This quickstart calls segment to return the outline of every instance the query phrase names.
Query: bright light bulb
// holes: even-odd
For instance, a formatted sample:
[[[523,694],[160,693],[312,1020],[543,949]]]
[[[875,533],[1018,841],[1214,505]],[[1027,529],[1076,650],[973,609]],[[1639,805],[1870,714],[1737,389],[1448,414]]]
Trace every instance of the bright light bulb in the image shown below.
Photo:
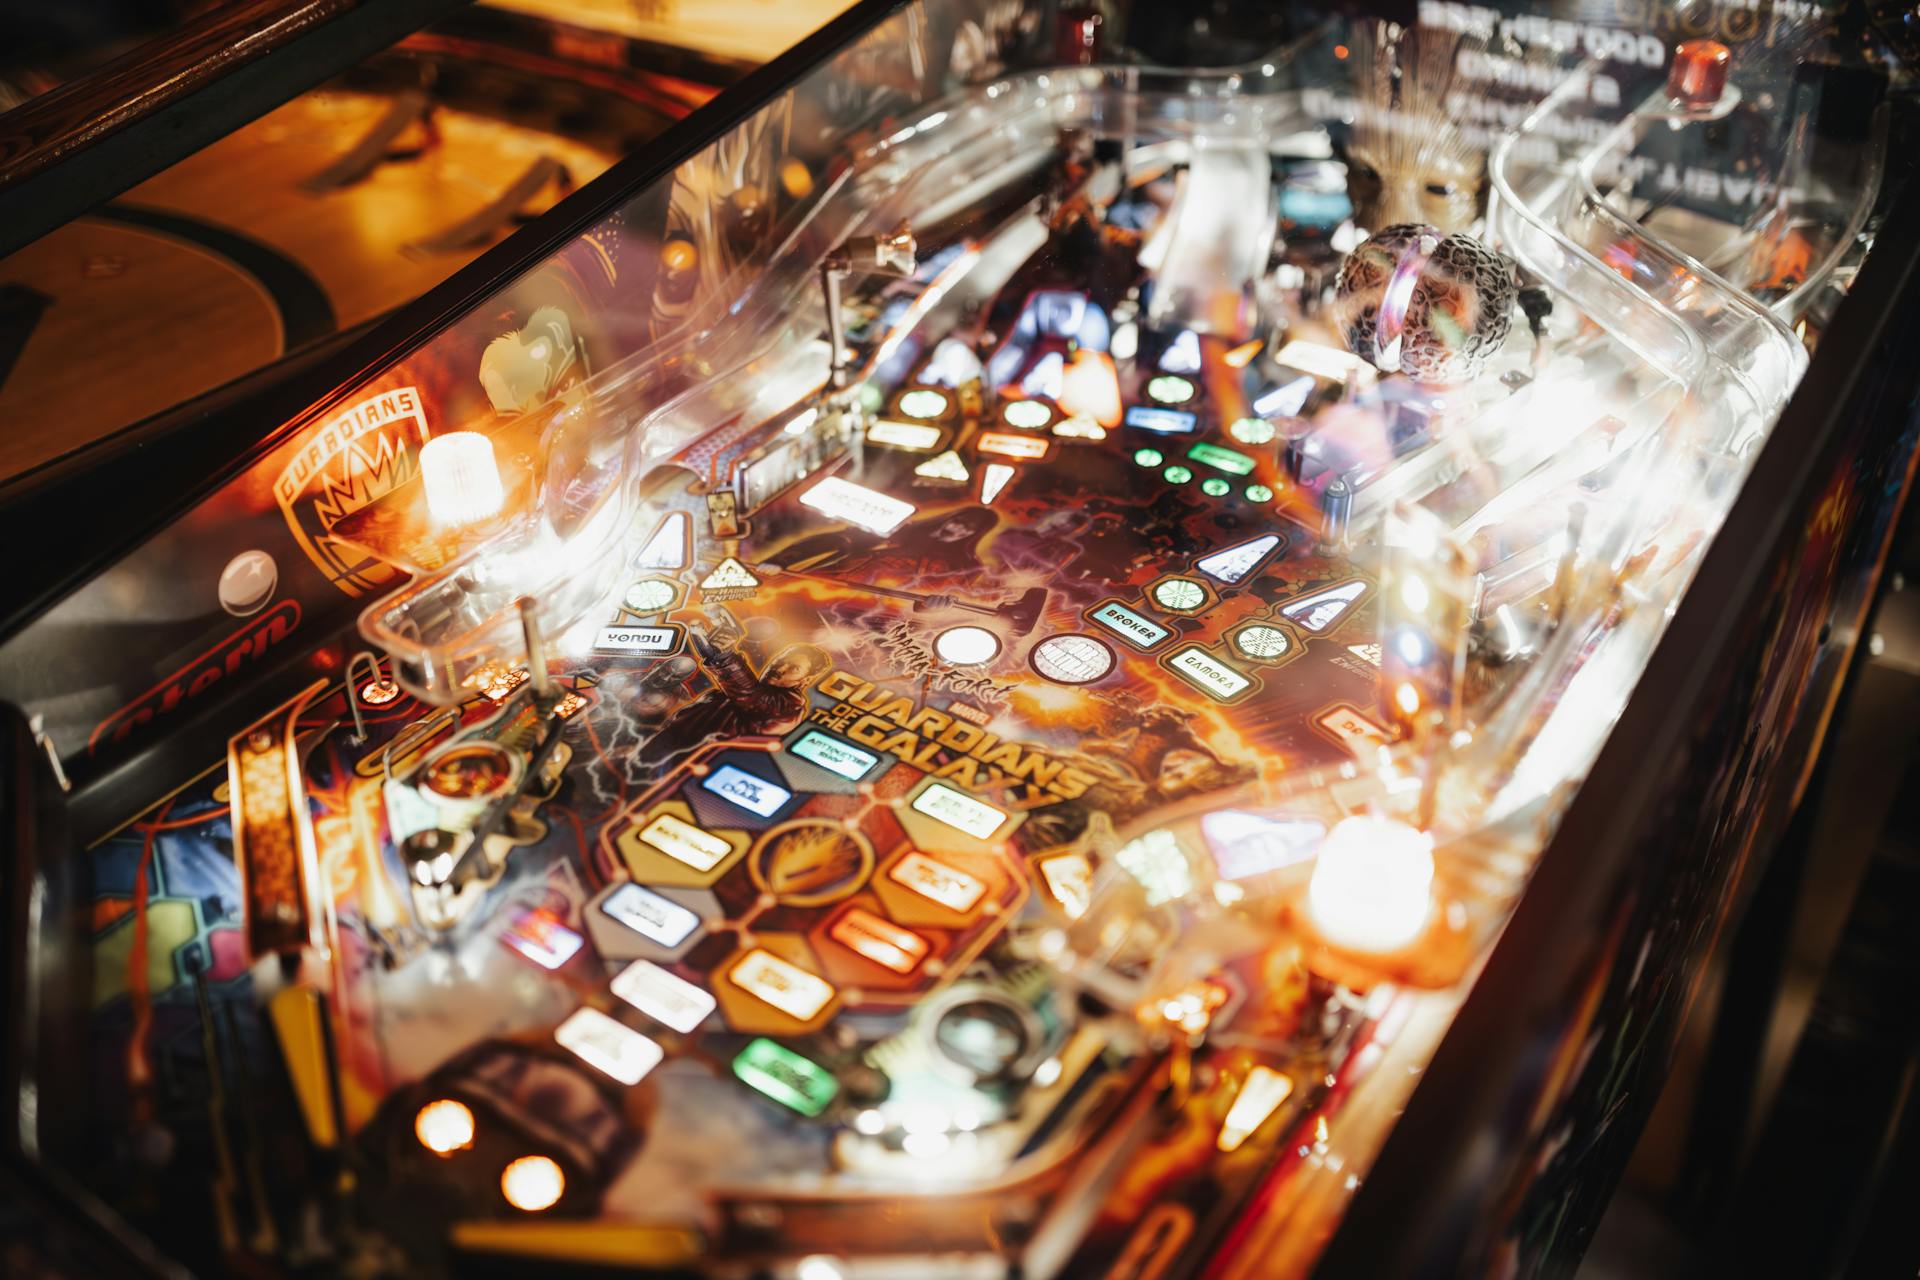
[[[1112,359],[1106,354],[1083,348],[1075,352],[1065,371],[1058,400],[1060,406],[1068,415],[1084,415],[1104,427],[1113,428],[1120,425],[1123,413],[1117,372]]]
[[[561,1198],[565,1185],[564,1173],[556,1161],[542,1155],[530,1155],[516,1159],[507,1166],[501,1176],[502,1191],[509,1203],[521,1211],[536,1212],[549,1208]]]
[[[439,435],[428,441],[420,451],[421,474],[432,519],[446,526],[460,526],[479,522],[497,515],[505,499],[490,437],[478,432],[460,431]]]
[[[451,1099],[439,1099],[424,1105],[416,1115],[415,1134],[422,1145],[435,1154],[445,1156],[470,1146],[475,1134],[475,1121],[472,1111],[461,1102]]]
[[[1329,832],[1309,883],[1308,908],[1315,927],[1329,941],[1348,950],[1372,953],[1392,952],[1409,945],[1424,932],[1432,912],[1433,857],[1431,836],[1404,823],[1374,816],[1354,816],[1343,820]]]

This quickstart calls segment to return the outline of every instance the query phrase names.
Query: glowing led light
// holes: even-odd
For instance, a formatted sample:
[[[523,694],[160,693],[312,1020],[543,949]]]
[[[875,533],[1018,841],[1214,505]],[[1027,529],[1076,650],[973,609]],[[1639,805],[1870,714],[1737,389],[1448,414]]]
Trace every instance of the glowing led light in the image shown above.
[[[370,706],[381,706],[392,702],[400,696],[401,691],[398,685],[386,679],[377,679],[364,683],[358,692],[363,703]]]
[[[1424,931],[1432,911],[1433,856],[1430,836],[1394,819],[1358,815],[1343,820],[1328,833],[1309,883],[1308,910],[1318,931],[1337,946],[1377,954],[1396,951],[1415,941]]]
[[[614,978],[611,988],[614,994],[659,1023],[682,1033],[690,1033],[716,1009],[716,1000],[709,992],[642,958],[635,961]]]
[[[470,1146],[476,1133],[474,1115],[465,1104],[453,1099],[439,1099],[426,1104],[417,1113],[414,1127],[416,1136],[422,1145],[437,1155],[445,1156]]]
[[[818,729],[809,729],[786,747],[789,754],[807,761],[850,781],[861,780],[881,758],[873,753],[852,745]]]
[[[985,505],[991,505],[1015,475],[1015,468],[1007,464],[993,463],[984,467],[981,488],[981,502]]]
[[[795,1280],[845,1280],[844,1273],[836,1259],[826,1255],[810,1255],[799,1259],[795,1269]]]
[[[930,945],[925,938],[861,908],[853,907],[837,920],[828,935],[844,946],[872,962],[903,976],[911,973],[929,953]]]
[[[1186,378],[1170,374],[1163,374],[1154,377],[1147,382],[1146,391],[1150,398],[1164,405],[1179,405],[1190,401],[1196,393],[1195,385]]]
[[[799,498],[801,503],[828,516],[881,535],[890,534],[915,511],[914,505],[832,475],[822,480]]]
[[[1256,624],[1244,628],[1233,634],[1233,645],[1244,655],[1259,659],[1269,659],[1281,656],[1292,646],[1285,632],[1274,626],[1263,624]]]
[[[1119,324],[1112,335],[1109,349],[1113,358],[1119,360],[1130,360],[1136,355],[1138,343],[1138,326],[1132,322]]]
[[[938,417],[946,411],[949,401],[944,394],[928,389],[917,389],[903,394],[898,401],[899,411],[912,418],[929,419]]]
[[[854,1128],[865,1136],[876,1136],[884,1132],[887,1126],[885,1118],[879,1110],[869,1108],[861,1111],[854,1117]]]
[[[1206,591],[1200,584],[1186,578],[1168,578],[1154,586],[1152,594],[1157,605],[1170,610],[1183,611],[1197,609],[1207,601]]]
[[[980,435],[975,445],[981,452],[1032,460],[1045,458],[1049,447],[1047,440],[1027,436],[991,432]]]
[[[1232,668],[1196,644],[1173,651],[1167,661],[1167,668],[1219,701],[1232,701],[1250,689],[1253,683],[1250,677]]]
[[[753,1089],[805,1116],[818,1116],[829,1106],[838,1092],[839,1084],[832,1074],[814,1062],[766,1038],[755,1038],[734,1058],[732,1068],[736,1077]]]
[[[1403,682],[1395,689],[1394,700],[1396,705],[1405,715],[1412,716],[1419,711],[1421,704],[1420,692],[1410,683]]]
[[[935,903],[956,912],[965,912],[977,903],[987,890],[985,884],[971,875],[942,863],[916,850],[908,853],[888,872],[889,878]]]
[[[1124,420],[1127,426],[1151,431],[1161,434],[1190,434],[1197,428],[1198,417],[1190,411],[1155,406],[1135,405],[1125,411]]]
[[[633,613],[644,614],[658,612],[671,606],[678,593],[674,584],[665,580],[655,578],[642,580],[629,587],[623,597],[624,606]]]
[[[1248,486],[1243,494],[1249,502],[1264,503],[1272,500],[1274,496],[1274,491],[1266,485],[1257,483]]]
[[[1263,1065],[1255,1065],[1250,1071],[1225,1118],[1217,1142],[1218,1149],[1225,1154],[1235,1151],[1265,1123],[1291,1095],[1294,1086],[1290,1077]]]
[[[735,557],[725,557],[710,575],[701,581],[700,586],[703,591],[749,589],[759,587],[759,580]]]
[[[911,1133],[902,1138],[902,1148],[907,1154],[920,1158],[932,1158],[945,1153],[951,1145],[950,1135],[943,1133]]]
[[[1017,400],[1008,403],[1002,410],[1001,419],[1008,425],[1016,428],[1033,430],[1044,428],[1053,420],[1053,412],[1043,403],[1031,400]]]
[[[649,538],[638,559],[638,567],[645,569],[683,569],[688,564],[691,541],[691,525],[689,516],[684,512],[669,512]]]
[[[1191,329],[1181,331],[1163,353],[1159,366],[1162,371],[1171,374],[1184,374],[1197,372],[1201,368],[1202,358],[1198,335]]]
[[[565,1188],[565,1177],[560,1165],[545,1155],[530,1155],[518,1158],[505,1167],[501,1176],[501,1190],[510,1205],[525,1212],[539,1212],[551,1207],[560,1200]]]
[[[434,437],[421,447],[419,456],[421,476],[431,517],[439,523],[456,527],[490,519],[498,513],[505,499],[490,437],[478,432],[458,431]]]
[[[913,810],[941,822],[977,839],[985,840],[993,835],[1006,820],[1004,812],[944,783],[932,783],[914,799],[911,806]]]
[[[734,849],[729,842],[669,813],[661,813],[645,826],[637,835],[640,841],[699,871],[709,871]]]
[[[1250,417],[1236,420],[1229,426],[1229,434],[1239,442],[1250,445],[1259,445],[1268,443],[1274,440],[1278,433],[1275,425],[1261,418]]]
[[[1062,419],[1054,424],[1052,434],[1057,438],[1084,439],[1094,441],[1104,440],[1107,435],[1107,430],[1084,415],[1075,415]]]
[[[1030,663],[1042,676],[1056,683],[1067,685],[1082,685],[1102,679],[1112,671],[1116,661],[1114,652],[1106,644],[1091,636],[1075,634],[1048,637],[1033,648],[1029,658]]]
[[[1184,465],[1176,464],[1166,467],[1162,474],[1169,483],[1176,484],[1182,484],[1193,479],[1193,472]]]
[[[1274,357],[1278,363],[1336,382],[1344,382],[1356,375],[1370,381],[1374,371],[1371,365],[1352,353],[1305,340],[1294,340],[1285,344]]]
[[[637,884],[626,882],[618,886],[600,905],[600,910],[609,917],[663,946],[675,947],[685,940],[699,924],[699,917],[692,911]]]
[[[1084,854],[1068,853],[1049,858],[1038,864],[1048,891],[1070,919],[1079,919],[1091,906],[1093,874],[1091,862]]]
[[[1145,889],[1147,905],[1154,906],[1186,896],[1194,887],[1191,869],[1172,832],[1164,829],[1149,832],[1121,847],[1114,855],[1115,861]]]
[[[1280,544],[1280,535],[1268,534],[1241,542],[1212,553],[1196,562],[1196,567],[1205,574],[1227,584],[1237,584],[1262,563]]]
[[[746,953],[728,972],[727,977],[735,986],[794,1018],[803,1022],[817,1015],[834,997],[834,988],[823,979],[767,951],[756,948]]]
[[[1348,613],[1367,591],[1366,581],[1356,579],[1294,599],[1280,607],[1281,615],[1306,630],[1315,634],[1325,632]]]
[[[1133,461],[1141,467],[1152,468],[1161,465],[1164,460],[1164,455],[1158,450],[1151,448],[1140,448],[1133,453]]]
[[[929,459],[915,467],[914,474],[926,478],[948,480],[963,483],[970,479],[970,474],[959,454],[953,450],[948,450]]]
[[[995,633],[983,627],[969,625],[950,628],[940,633],[934,640],[934,650],[941,660],[953,666],[979,665],[991,661],[1001,651],[1001,641]]]
[[[664,1058],[664,1051],[654,1041],[595,1008],[583,1006],[565,1020],[555,1031],[555,1040],[584,1061],[620,1083],[630,1086],[638,1083]]]
[[[1408,609],[1416,613],[1425,611],[1431,602],[1431,593],[1425,581],[1421,577],[1409,575],[1404,581],[1401,588],[1402,600]]]
[[[867,438],[869,442],[910,451],[928,451],[937,446],[941,438],[941,428],[927,424],[903,422],[889,419],[879,419],[867,430]]]
[[[1237,451],[1209,442],[1198,442],[1188,450],[1188,457],[1192,460],[1232,475],[1241,476],[1250,475],[1256,465],[1254,459]]]
[[[1105,354],[1083,348],[1075,352],[1071,363],[1066,368],[1059,394],[1053,397],[1063,410],[1070,415],[1085,415],[1108,429],[1120,424],[1123,412],[1117,371],[1112,358]]]
[[[1231,490],[1230,482],[1217,477],[1209,477],[1201,482],[1201,491],[1209,496],[1218,497],[1227,495]]]
[[[1263,339],[1252,339],[1235,347],[1224,353],[1222,359],[1229,367],[1237,369],[1246,367],[1258,354],[1265,344]]]
[[[782,430],[787,434],[794,435],[804,434],[818,419],[819,413],[817,408],[809,408],[788,421]]]
[[[701,787],[760,817],[770,817],[792,798],[791,791],[736,766],[730,764],[721,766],[701,780]]]
[[[1062,355],[1056,351],[1043,356],[1032,368],[1020,384],[1021,391],[1028,396],[1042,396],[1059,401],[1063,400],[1066,366]]]

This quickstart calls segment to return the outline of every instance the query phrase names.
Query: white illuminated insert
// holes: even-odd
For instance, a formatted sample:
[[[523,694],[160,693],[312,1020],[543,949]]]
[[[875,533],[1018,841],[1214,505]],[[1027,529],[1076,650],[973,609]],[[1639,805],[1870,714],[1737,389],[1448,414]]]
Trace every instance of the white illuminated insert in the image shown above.
[[[683,512],[670,512],[664,517],[643,548],[637,561],[638,567],[652,569],[683,569],[688,562],[691,543],[691,524],[689,516]]]
[[[484,521],[498,514],[503,504],[504,494],[491,439],[480,432],[459,431],[436,436],[420,448],[421,475],[431,516],[437,523],[456,527]]]
[[[917,389],[903,394],[897,403],[900,411],[910,417],[924,419],[938,417],[946,411],[949,401],[943,393],[929,389]]]
[[[556,1029],[555,1040],[584,1061],[622,1084],[635,1085],[663,1060],[664,1052],[656,1042],[592,1007],[581,1007]]]
[[[889,534],[915,512],[913,505],[879,492],[837,477],[827,477],[800,497],[800,503],[829,516],[882,535]]]
[[[938,427],[920,423],[911,423],[888,419],[882,419],[875,422],[867,431],[867,439],[873,443],[914,451],[925,451],[933,449],[939,443],[942,433]]]
[[[767,951],[756,948],[745,955],[729,971],[728,978],[734,985],[797,1020],[806,1021],[817,1015],[834,997],[834,988],[823,979]]]
[[[692,910],[631,882],[625,882],[613,891],[601,904],[600,909],[611,918],[664,947],[676,947],[687,939],[700,923],[699,918]]]
[[[1397,951],[1413,942],[1425,931],[1432,912],[1433,858],[1431,836],[1393,819],[1361,815],[1345,819],[1328,832],[1309,884],[1308,907],[1315,928],[1332,944],[1354,951],[1381,953]]]
[[[1104,440],[1107,435],[1106,429],[1085,415],[1075,415],[1061,420],[1054,425],[1052,433],[1055,437],[1096,441]]]
[[[1217,1142],[1219,1151],[1231,1152],[1237,1149],[1261,1127],[1290,1096],[1294,1087],[1291,1077],[1263,1065],[1255,1065],[1250,1070],[1223,1122]]]
[[[1013,478],[1016,470],[1013,466],[1000,463],[991,463],[984,468],[981,489],[981,503],[990,506]]]
[[[1345,382],[1350,377],[1358,374],[1363,381],[1371,381],[1374,372],[1372,366],[1354,354],[1322,344],[1303,340],[1293,340],[1285,344],[1276,354],[1275,359],[1282,365],[1304,371],[1334,382]]]
[[[1052,421],[1053,413],[1044,403],[1030,400],[1019,400],[1008,403],[1002,411],[1002,419],[1007,425],[1022,429],[1037,430],[1045,427]]]
[[[1043,459],[1049,449],[1046,439],[1000,432],[989,432],[981,435],[975,445],[981,452],[1031,460]]]
[[[710,870],[733,850],[729,842],[671,814],[663,813],[655,817],[638,835],[642,842],[702,872]]]
[[[1221,701],[1229,701],[1244,693],[1252,684],[1251,678],[1234,669],[1197,646],[1189,646],[1175,652],[1167,661],[1168,667],[1201,690]]]
[[[1000,810],[960,791],[941,783],[933,783],[912,801],[912,809],[980,840],[989,839],[1004,822],[1006,815]]]
[[[1248,540],[1213,553],[1197,561],[1196,568],[1217,580],[1229,584],[1237,584],[1257,567],[1279,545],[1280,537],[1276,534],[1268,534]]]
[[[612,980],[614,994],[664,1026],[683,1033],[690,1033],[714,1011],[717,1003],[711,993],[646,960],[636,960]]]
[[[938,861],[916,850],[909,853],[893,866],[889,873],[889,878],[927,899],[956,912],[965,912],[975,905],[985,893],[987,887],[975,877]]]
[[[953,450],[948,450],[919,464],[913,471],[917,476],[964,483],[970,478],[970,474],[959,454]]]
[[[700,584],[703,591],[730,589],[751,589],[759,586],[759,580],[735,557],[726,557]]]
[[[983,627],[967,625],[950,628],[940,633],[934,640],[934,650],[944,663],[955,666],[981,665],[992,660],[1001,651],[1001,641],[995,633]]]

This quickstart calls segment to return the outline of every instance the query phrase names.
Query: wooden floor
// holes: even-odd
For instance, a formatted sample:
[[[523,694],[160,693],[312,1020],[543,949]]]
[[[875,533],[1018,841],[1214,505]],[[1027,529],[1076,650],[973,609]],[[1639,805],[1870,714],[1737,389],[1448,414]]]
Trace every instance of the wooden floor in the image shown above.
[[[31,298],[30,318],[0,320],[0,477],[15,475],[270,362],[320,323],[350,327],[420,294],[488,245],[434,254],[408,247],[483,209],[543,154],[559,160],[577,185],[599,174],[615,157],[554,135],[444,108],[435,113],[440,140],[414,159],[385,162],[360,183],[315,195],[301,185],[352,146],[388,108],[385,97],[335,91],[309,93],[132,189],[98,216],[83,218],[0,261],[0,297]],[[536,209],[555,198],[557,190],[538,195]]]
[[[486,0],[490,6],[637,38],[694,49],[717,56],[765,62],[785,51],[849,7],[852,0]]]

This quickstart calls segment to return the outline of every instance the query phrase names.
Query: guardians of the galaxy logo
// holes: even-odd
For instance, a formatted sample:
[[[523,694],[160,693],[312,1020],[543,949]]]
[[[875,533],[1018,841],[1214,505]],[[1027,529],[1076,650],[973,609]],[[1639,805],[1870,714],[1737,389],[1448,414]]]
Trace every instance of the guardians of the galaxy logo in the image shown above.
[[[808,718],[868,748],[891,755],[936,777],[976,791],[999,791],[1015,808],[1030,809],[1080,797],[1098,779],[1029,745],[1009,741],[948,711],[918,705],[910,698],[850,673],[835,669],[817,684],[816,692],[835,701],[831,707],[811,709]]]
[[[430,436],[416,387],[402,387],[365,399],[308,434],[304,444],[284,467],[273,488],[280,507],[307,557],[348,595],[359,595],[390,580],[395,571],[331,541],[334,524],[405,482],[416,473],[418,451]]]

